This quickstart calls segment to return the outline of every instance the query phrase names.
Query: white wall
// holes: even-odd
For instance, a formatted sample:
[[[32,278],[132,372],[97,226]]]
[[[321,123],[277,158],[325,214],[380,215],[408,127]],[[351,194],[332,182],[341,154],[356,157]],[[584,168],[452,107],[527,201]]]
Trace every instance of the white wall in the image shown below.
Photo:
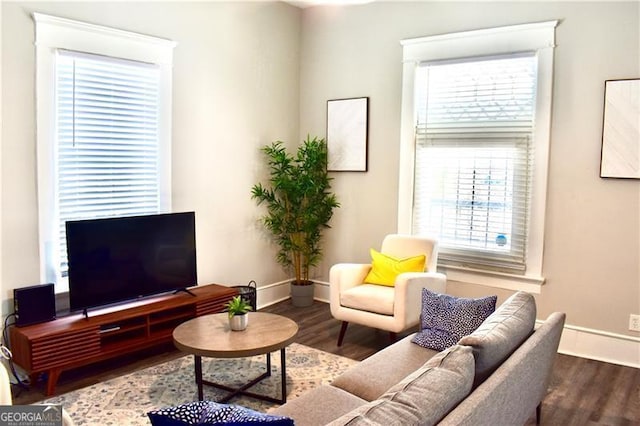
[[[640,181],[604,179],[599,178],[604,80],[609,79],[640,77],[640,2],[496,2],[418,2],[381,2],[348,7],[315,7],[303,10],[301,67],[301,132],[325,134],[327,99],[370,96],[369,147],[369,171],[365,173],[333,173],[335,190],[342,205],[336,215],[329,233],[324,266],[319,272],[321,279],[328,279],[328,265],[342,261],[368,262],[368,247],[378,247],[384,235],[396,231],[397,215],[402,54],[401,39],[492,27],[559,19],[555,65],[551,147],[543,274],[548,279],[537,298],[541,320],[554,311],[566,311],[568,324],[604,335],[628,336],[639,350],[640,333],[627,331],[630,313],[640,313]],[[512,292],[487,287],[451,282],[449,292],[463,297],[497,293],[502,301]],[[640,352],[634,356],[640,364]]]
[[[197,220],[198,270],[200,283],[216,282],[231,285],[242,285],[253,279],[261,285],[283,279],[285,275],[274,261],[274,249],[264,237],[257,222],[258,211],[250,197],[250,187],[262,177],[260,147],[279,138],[295,145],[299,131],[299,101],[300,9],[281,3],[153,2],[93,2],[2,2],[2,129],[0,193],[2,209],[0,233],[1,299],[7,314],[6,304],[14,288],[38,283],[39,277],[35,131],[35,63],[33,11],[170,39],[179,42],[174,52],[173,145],[173,207],[175,211],[195,210]]]

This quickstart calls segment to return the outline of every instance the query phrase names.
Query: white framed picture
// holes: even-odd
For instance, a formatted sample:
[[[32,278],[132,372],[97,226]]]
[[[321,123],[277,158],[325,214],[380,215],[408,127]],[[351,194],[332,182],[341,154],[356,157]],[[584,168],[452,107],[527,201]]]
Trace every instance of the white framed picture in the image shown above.
[[[612,178],[629,178],[640,179],[640,79],[626,79],[622,80],[605,80],[605,95],[600,176]]]
[[[339,99],[327,101],[327,129],[328,171],[367,171],[368,141],[368,96],[359,98]]]

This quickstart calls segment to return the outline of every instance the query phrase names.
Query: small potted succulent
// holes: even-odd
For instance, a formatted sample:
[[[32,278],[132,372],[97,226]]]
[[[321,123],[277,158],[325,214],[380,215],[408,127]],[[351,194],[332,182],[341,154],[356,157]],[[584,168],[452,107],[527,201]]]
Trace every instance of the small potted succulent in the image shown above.
[[[247,313],[253,309],[241,296],[234,296],[225,306],[228,313],[230,328],[234,331],[241,331],[247,328],[248,321],[248,317]]]

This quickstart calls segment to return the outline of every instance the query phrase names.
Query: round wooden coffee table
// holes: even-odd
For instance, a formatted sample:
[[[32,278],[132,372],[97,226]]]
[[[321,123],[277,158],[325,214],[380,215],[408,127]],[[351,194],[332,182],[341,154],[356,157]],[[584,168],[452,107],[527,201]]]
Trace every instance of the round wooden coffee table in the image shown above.
[[[173,340],[176,347],[186,353],[194,355],[195,377],[198,389],[198,399],[203,401],[203,385],[213,386],[231,393],[218,401],[223,403],[238,395],[243,395],[280,404],[286,403],[286,376],[285,349],[294,339],[299,329],[295,322],[285,317],[275,314],[256,312],[250,312],[248,320],[248,327],[242,331],[231,331],[229,326],[228,313],[206,315],[192,319],[176,327],[173,332]],[[232,388],[228,386],[204,380],[202,376],[202,356],[216,358],[241,358],[262,354],[266,354],[267,371],[239,388]],[[271,353],[279,349],[281,353],[281,384],[282,398],[276,398],[247,391],[251,387],[271,374]]]

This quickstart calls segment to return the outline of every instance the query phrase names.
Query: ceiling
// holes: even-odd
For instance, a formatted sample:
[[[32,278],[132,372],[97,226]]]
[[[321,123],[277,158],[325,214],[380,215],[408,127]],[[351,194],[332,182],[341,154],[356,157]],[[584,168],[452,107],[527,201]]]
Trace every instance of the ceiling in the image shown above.
[[[284,2],[300,8],[304,8],[321,5],[336,5],[336,6],[361,4],[370,3],[376,0],[283,0]]]

